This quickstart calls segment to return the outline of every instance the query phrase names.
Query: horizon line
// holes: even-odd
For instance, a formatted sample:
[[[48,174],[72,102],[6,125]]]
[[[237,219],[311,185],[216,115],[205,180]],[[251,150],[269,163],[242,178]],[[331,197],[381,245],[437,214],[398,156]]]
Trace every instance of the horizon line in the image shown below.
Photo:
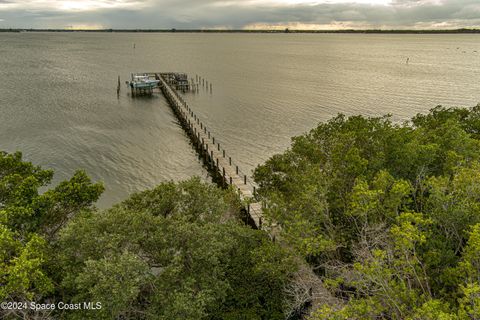
[[[0,32],[84,32],[119,32],[126,33],[130,32],[135,33],[156,33],[173,33],[177,32],[192,33],[272,33],[480,33],[480,28],[466,28],[444,29],[330,29],[291,29],[287,28],[281,29],[206,29],[202,28],[200,29],[154,28],[129,28],[125,29],[119,28],[89,29],[49,28],[0,28]]]

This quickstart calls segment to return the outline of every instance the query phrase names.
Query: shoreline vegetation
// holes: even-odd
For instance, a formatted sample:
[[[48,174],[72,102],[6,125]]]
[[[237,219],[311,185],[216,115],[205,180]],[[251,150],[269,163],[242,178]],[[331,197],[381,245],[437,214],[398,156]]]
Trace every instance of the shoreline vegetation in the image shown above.
[[[272,34],[279,33],[300,33],[323,34],[476,34],[480,33],[480,29],[470,28],[435,30],[404,30],[394,29],[388,30],[378,29],[356,30],[352,29],[338,30],[297,30],[293,29],[271,30],[255,30],[233,29],[229,30],[211,29],[178,29],[174,28],[168,29],[43,29],[21,28],[1,28],[0,32],[63,32],[112,33],[268,33]]]
[[[240,203],[232,190],[225,190],[196,178],[181,182],[165,182],[152,189],[137,193],[109,209],[99,210],[94,205],[104,189],[102,183],[93,183],[84,171],[77,171],[71,179],[41,193],[51,182],[53,173],[23,160],[21,153],[0,153],[0,301],[79,305],[85,302],[101,302],[102,309],[44,310],[21,309],[0,310],[1,319],[31,318],[40,319],[157,319],[346,320],[379,319],[392,320],[462,320],[480,319],[480,110],[480,105],[472,108],[444,108],[440,106],[400,124],[391,122],[390,116],[374,117],[339,115],[300,136],[292,138],[291,147],[281,154],[275,155],[255,169],[254,177],[259,186],[258,197],[267,204],[264,210],[265,222],[274,221],[282,227],[276,241],[272,241],[265,232],[245,226],[241,220]],[[301,272],[306,265],[315,273]]]

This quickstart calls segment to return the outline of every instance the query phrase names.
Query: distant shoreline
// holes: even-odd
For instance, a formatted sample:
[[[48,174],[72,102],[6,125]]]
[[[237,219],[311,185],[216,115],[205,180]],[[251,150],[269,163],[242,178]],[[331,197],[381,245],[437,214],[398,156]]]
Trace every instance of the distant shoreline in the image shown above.
[[[98,29],[94,30],[88,29],[80,29],[76,30],[70,29],[35,29],[13,28],[0,29],[0,32],[77,32],[100,33],[300,33],[323,34],[475,34],[480,33],[480,29],[468,29],[436,30],[381,30],[377,29],[361,30],[291,30],[287,29],[283,30],[238,30],[192,29]]]

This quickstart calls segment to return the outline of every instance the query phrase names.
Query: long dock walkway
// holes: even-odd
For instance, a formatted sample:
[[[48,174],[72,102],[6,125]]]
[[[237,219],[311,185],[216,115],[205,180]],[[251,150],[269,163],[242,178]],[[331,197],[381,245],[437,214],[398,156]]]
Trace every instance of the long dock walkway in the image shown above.
[[[176,88],[181,90],[185,88],[185,84],[171,83],[172,78],[177,73],[148,72],[141,75],[147,75],[151,78],[159,80],[159,87],[166,98],[179,121],[196,146],[198,151],[205,160],[216,172],[221,178],[223,185],[230,185],[237,191],[240,199],[246,202],[245,208],[252,223],[259,229],[267,231],[270,237],[274,242],[279,234],[280,227],[275,222],[263,223],[263,205],[255,200],[256,187],[252,180],[235,164],[231,157],[188,105],[177,92]],[[316,309],[328,300],[330,304],[340,304],[339,300],[331,295],[309,265],[302,261],[299,270],[295,276],[296,290],[300,296],[300,300],[294,303],[298,306],[305,305],[304,303],[310,302],[312,311]]]
[[[259,229],[263,229],[263,225],[262,204],[255,201],[255,196],[256,188],[249,177],[239,169],[239,166],[234,163],[231,157],[210,132],[200,119],[196,115],[180,95],[172,87],[169,83],[165,73],[155,73],[155,78],[160,80],[159,84],[162,91],[183,127],[191,136],[194,142],[206,160],[218,174],[222,179],[223,183],[233,186],[238,193],[241,200],[246,201],[246,210],[255,225]]]

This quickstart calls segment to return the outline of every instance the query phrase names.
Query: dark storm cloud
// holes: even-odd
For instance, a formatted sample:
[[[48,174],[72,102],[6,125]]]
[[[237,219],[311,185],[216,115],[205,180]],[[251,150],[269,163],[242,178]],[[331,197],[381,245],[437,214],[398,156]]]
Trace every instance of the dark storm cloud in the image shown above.
[[[44,6],[25,1],[0,0],[0,19],[4,20],[0,26],[23,27],[45,27],[60,28],[72,25],[87,26],[98,26],[116,28],[235,28],[262,26],[281,26],[294,24],[302,26],[321,26],[371,28],[414,28],[471,27],[480,25],[480,2],[475,0],[393,0],[387,4],[370,4],[358,1],[334,3],[298,4],[274,3],[274,1],[255,1],[189,0],[175,1],[171,0],[107,1],[50,1],[53,5],[48,7],[49,1],[36,1]],[[76,8],[75,3],[90,3],[92,7],[78,5]],[[25,6],[14,6],[23,2]]]

